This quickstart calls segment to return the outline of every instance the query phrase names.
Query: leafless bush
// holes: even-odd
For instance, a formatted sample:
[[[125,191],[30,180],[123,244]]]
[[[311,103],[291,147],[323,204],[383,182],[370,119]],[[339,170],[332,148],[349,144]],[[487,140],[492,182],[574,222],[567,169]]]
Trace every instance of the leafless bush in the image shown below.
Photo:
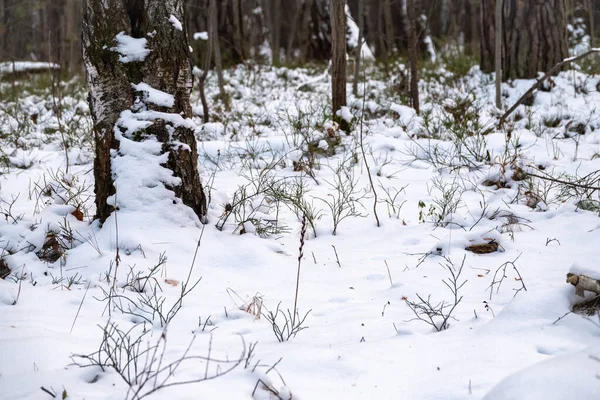
[[[102,329],[103,333],[101,342],[97,351],[87,355],[77,354],[72,356],[74,365],[81,367],[99,367],[101,371],[114,370],[128,386],[125,400],[140,400],[160,390],[170,387],[202,382],[218,378],[232,371],[240,365],[244,359],[246,349],[242,339],[243,350],[238,358],[231,360],[216,359],[212,355],[212,337],[209,343],[206,355],[192,355],[192,348],[195,340],[194,336],[185,350],[173,361],[166,361],[167,347],[167,329],[163,330],[156,341],[148,337],[150,332],[138,324],[126,331],[119,328],[117,324],[109,321]],[[194,365],[200,367],[203,372],[189,379],[178,379],[176,373],[181,369],[187,369]]]
[[[488,289],[490,290],[490,295],[489,299],[491,300],[494,292],[494,287],[496,287],[496,294],[498,293],[502,284],[507,277],[506,273],[508,267],[512,267],[516,273],[515,280],[521,283],[521,287],[517,289],[512,289],[515,291],[514,296],[515,296],[522,290],[528,291],[522,277],[515,264],[522,254],[520,254],[512,261],[508,261],[504,263],[497,268],[495,272],[491,283]]]
[[[415,318],[410,319],[422,321],[430,325],[438,332],[446,329],[450,326],[449,319],[455,319],[453,315],[456,308],[464,297],[458,295],[460,290],[468,280],[460,281],[460,276],[462,272],[466,258],[464,255],[461,265],[456,269],[450,258],[444,257],[447,263],[443,266],[450,272],[450,277],[442,281],[451,291],[453,298],[450,302],[442,301],[437,303],[433,303],[430,295],[425,298],[418,294],[415,294],[420,301],[414,302],[407,300],[405,301],[410,310],[415,314]]]
[[[181,285],[181,291],[171,307],[165,307],[167,297],[162,294],[163,291],[159,281],[156,277],[158,273],[166,263],[167,259],[165,253],[160,253],[158,262],[145,273],[136,272],[130,267],[125,284],[120,288],[113,285],[107,289],[102,288],[104,297],[96,299],[106,303],[109,316],[114,311],[133,316],[152,325],[158,323],[161,327],[165,327],[173,320],[180,310],[184,299],[199,283],[201,278],[195,281],[191,281],[191,273],[184,282],[169,281],[165,280],[166,284]]]
[[[303,325],[308,315],[312,310],[310,310],[301,318],[297,311],[295,316],[292,313],[289,309],[285,312],[280,310],[281,303],[279,303],[276,308],[275,312],[269,311],[263,312],[263,316],[271,325],[275,336],[279,342],[287,341],[291,338],[294,337],[301,331],[309,327]]]
[[[362,207],[360,200],[366,197],[366,191],[358,189],[358,179],[354,177],[354,169],[345,167],[345,162],[341,162],[333,171],[333,181],[324,181],[330,186],[331,191],[326,198],[317,198],[326,204],[329,209],[333,224],[332,234],[336,236],[338,227],[341,221],[349,217],[364,217],[366,216],[358,211],[358,207]]]

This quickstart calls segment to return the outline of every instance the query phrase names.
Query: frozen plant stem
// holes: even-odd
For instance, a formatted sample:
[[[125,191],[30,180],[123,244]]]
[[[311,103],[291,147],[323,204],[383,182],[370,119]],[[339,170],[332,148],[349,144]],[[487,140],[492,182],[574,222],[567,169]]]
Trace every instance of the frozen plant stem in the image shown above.
[[[387,264],[387,260],[384,260],[384,262],[386,266],[391,287],[395,286],[393,284],[393,283],[391,274],[388,263]]]
[[[299,280],[300,276],[301,262],[303,255],[304,239],[306,232],[307,225],[306,220],[306,216],[307,215],[303,214],[301,231],[300,236],[300,243],[298,260],[297,275],[296,288],[295,293],[294,306],[292,320],[292,327],[296,326],[295,325],[295,320],[297,312],[297,304],[299,288]]]
[[[336,262],[338,265],[340,269],[341,267],[341,263],[340,263],[337,251],[334,245],[331,245],[334,251],[336,258]]]
[[[380,227],[380,221],[378,217],[376,206],[377,206],[378,198],[370,171],[370,169],[365,152],[364,148],[363,139],[363,127],[364,113],[366,94],[366,72],[365,74],[363,88],[363,98],[361,114],[360,119],[360,146],[363,157],[364,162],[372,192],[373,192],[374,196],[373,210],[376,221],[377,227]]]
[[[115,268],[113,280],[113,288],[114,290],[116,284],[117,278],[117,273],[120,262],[119,245],[119,232],[117,216],[118,212],[118,207],[116,206],[117,202],[117,192],[115,192],[115,206],[114,215],[115,219],[116,239],[116,247],[115,264]],[[116,191],[116,186],[115,189]]]

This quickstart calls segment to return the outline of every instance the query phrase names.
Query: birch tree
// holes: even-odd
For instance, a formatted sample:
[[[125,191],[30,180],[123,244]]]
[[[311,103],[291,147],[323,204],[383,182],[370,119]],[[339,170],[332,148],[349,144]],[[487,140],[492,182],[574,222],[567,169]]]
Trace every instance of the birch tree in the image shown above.
[[[197,169],[198,152],[191,118],[190,94],[192,87],[192,75],[187,34],[180,21],[185,21],[183,13],[183,0],[146,1],[142,0],[83,0],[82,46],[89,90],[89,103],[94,124],[95,154],[94,166],[96,218],[103,223],[117,207],[131,207],[133,188],[116,184],[128,176],[130,184],[143,177],[132,175],[157,170],[156,180],[146,185],[140,182],[137,194],[149,194],[148,199],[156,198],[155,192],[174,194],[172,202],[186,204],[202,221],[206,214],[206,200]]]

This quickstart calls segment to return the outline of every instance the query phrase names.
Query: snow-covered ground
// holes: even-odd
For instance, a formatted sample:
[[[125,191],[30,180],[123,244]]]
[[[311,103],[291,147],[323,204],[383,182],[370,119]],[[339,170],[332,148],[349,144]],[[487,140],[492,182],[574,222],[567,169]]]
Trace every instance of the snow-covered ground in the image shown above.
[[[151,399],[494,399],[599,399],[600,395],[600,319],[567,313],[580,300],[565,279],[571,269],[600,279],[600,224],[594,194],[582,204],[576,196],[560,196],[560,186],[524,173],[581,176],[600,170],[599,78],[569,71],[558,76],[549,91],[539,91],[532,106],[520,106],[502,132],[495,127],[493,80],[475,69],[460,79],[443,70],[422,83],[421,117],[402,104],[396,80],[372,69],[358,99],[352,96],[341,114],[350,124],[348,135],[328,119],[329,76],[318,70],[239,66],[225,73],[232,110],[211,101],[218,92],[212,75],[207,83],[213,123],[203,124],[196,118],[202,180],[211,202],[206,226],[152,185],[153,164],[139,170],[140,179],[117,187],[127,204],[100,226],[93,217],[93,175],[89,112],[83,90],[68,91],[65,83],[60,126],[50,96],[23,93],[16,102],[1,101],[2,156],[0,248],[11,275],[0,281],[0,399],[68,398],[89,400],[135,398],[159,385],[195,381],[165,388],[145,397]],[[275,323],[283,330],[293,310],[301,242],[302,213],[310,211],[301,251],[297,307],[302,330],[280,344],[268,317],[279,309]],[[133,384],[133,392],[113,368],[85,367],[90,359],[71,356],[99,353],[104,364],[119,332],[140,345],[115,346],[124,352],[110,354]],[[417,319],[409,306],[420,307],[420,298],[447,314],[456,302],[450,318]],[[532,84],[532,80],[504,84],[504,103],[511,106]],[[464,248],[476,244],[497,244],[497,251],[478,255]],[[136,363],[126,364],[125,349],[141,352]],[[373,209],[374,197],[368,170],[377,194],[378,228]],[[168,368],[152,379],[159,365],[177,367],[171,377]],[[63,141],[69,141],[67,171]],[[188,293],[177,308],[183,284]],[[117,165],[127,168],[124,156]]]

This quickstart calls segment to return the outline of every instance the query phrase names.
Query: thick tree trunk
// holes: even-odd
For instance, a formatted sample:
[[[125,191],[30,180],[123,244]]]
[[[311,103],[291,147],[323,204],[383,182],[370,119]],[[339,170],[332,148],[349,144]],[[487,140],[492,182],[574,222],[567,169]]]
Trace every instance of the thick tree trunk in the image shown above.
[[[132,143],[151,136],[162,143],[162,152],[167,154],[166,161],[162,166],[171,170],[174,178],[156,177],[203,220],[206,213],[206,201],[197,168],[197,146],[193,130],[187,118],[191,117],[190,94],[192,86],[192,77],[187,36],[178,21],[184,21],[182,0],[169,0],[147,2],[143,0],[83,0],[82,36],[83,55],[90,92],[88,98],[94,123],[94,133],[96,148],[94,167],[96,202],[96,218],[103,222],[116,207],[129,207],[115,192],[133,190],[125,187],[115,187],[114,182],[128,171],[113,169],[114,164],[120,156],[120,137]],[[123,122],[126,115],[131,116],[141,128],[132,129]],[[156,95],[159,91],[172,96],[173,101],[161,101],[166,95],[162,94]]]
[[[503,7],[503,33],[502,37],[503,47],[503,79],[535,78],[539,72],[548,70],[557,63],[568,57],[568,50],[566,34],[566,27],[565,0],[539,0],[535,1],[519,0],[505,0]],[[494,29],[495,1],[491,0],[482,0],[482,27],[481,66],[483,71],[490,72],[494,64],[493,53],[495,37],[492,33]]]
[[[332,76],[332,109],[334,120],[338,110],[342,107],[346,105],[346,27],[345,0],[330,0],[330,9],[332,32],[332,66],[331,70]]]

